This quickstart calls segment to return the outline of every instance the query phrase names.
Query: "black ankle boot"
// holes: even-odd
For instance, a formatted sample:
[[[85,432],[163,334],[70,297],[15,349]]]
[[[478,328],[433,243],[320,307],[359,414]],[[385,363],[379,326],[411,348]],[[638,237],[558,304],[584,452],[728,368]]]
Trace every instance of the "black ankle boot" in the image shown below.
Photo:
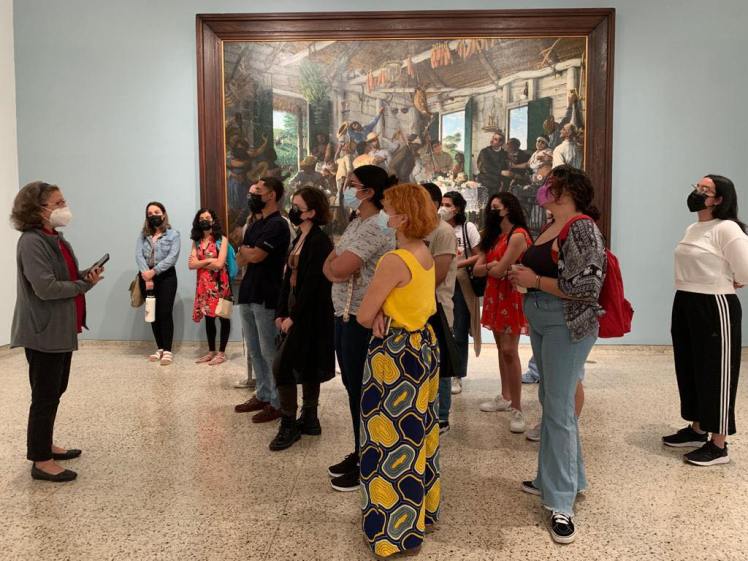
[[[302,434],[316,436],[321,434],[321,426],[317,414],[317,406],[302,406],[301,415],[297,422],[297,425]]]
[[[301,433],[296,423],[295,417],[283,415],[281,418],[281,422],[278,433],[269,446],[270,450],[275,451],[283,450],[288,448],[301,438]]]

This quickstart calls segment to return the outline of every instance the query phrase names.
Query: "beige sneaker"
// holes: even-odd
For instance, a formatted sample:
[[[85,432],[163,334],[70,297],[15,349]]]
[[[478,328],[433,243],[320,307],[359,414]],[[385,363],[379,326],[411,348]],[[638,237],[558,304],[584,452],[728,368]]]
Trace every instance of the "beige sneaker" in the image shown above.
[[[484,412],[490,412],[507,411],[511,409],[511,402],[503,399],[502,395],[497,395],[494,399],[480,404],[480,410]]]
[[[540,422],[526,432],[526,440],[534,442],[539,442],[541,437],[540,433],[541,429],[541,424]]]
[[[514,409],[513,408],[511,414],[512,416],[510,422],[510,431],[513,433],[523,433],[526,429],[526,425],[522,411]]]
[[[451,388],[451,394],[455,395],[461,393],[463,388],[462,389],[462,385],[461,378],[457,377],[453,377],[452,379]]]

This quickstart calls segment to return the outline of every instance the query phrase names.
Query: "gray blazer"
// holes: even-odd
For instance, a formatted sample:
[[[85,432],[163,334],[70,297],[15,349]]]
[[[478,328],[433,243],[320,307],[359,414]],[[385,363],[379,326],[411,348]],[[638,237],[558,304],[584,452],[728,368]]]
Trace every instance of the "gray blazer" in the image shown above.
[[[68,269],[56,237],[46,235],[37,228],[23,232],[17,243],[17,297],[11,331],[11,347],[22,347],[49,353],[70,352],[78,349],[75,297],[88,291],[93,286],[85,280],[71,281]],[[78,263],[70,246],[62,234],[58,233],[60,241],[68,247],[78,268]],[[83,279],[87,271],[79,272],[79,278]]]

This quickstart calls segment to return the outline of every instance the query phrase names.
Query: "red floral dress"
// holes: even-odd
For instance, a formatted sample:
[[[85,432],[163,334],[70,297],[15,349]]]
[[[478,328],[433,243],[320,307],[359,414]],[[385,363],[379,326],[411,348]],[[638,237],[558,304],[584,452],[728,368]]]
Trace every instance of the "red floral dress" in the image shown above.
[[[481,320],[481,324],[495,332],[499,333],[517,335],[528,335],[528,324],[523,312],[522,303],[522,294],[516,291],[508,278],[498,279],[488,276],[483,302],[483,308]],[[507,234],[502,234],[494,246],[486,255],[486,262],[499,261],[507,251],[509,238]],[[525,237],[528,247],[532,244],[532,240],[528,232],[522,228],[516,228],[513,233],[521,232]],[[517,261],[521,260],[521,255]]]
[[[227,298],[232,294],[226,265],[221,271],[214,271],[207,268],[197,269],[197,281],[196,294],[193,309],[193,320],[198,323],[205,317],[215,317],[215,308],[220,298]],[[206,246],[202,247],[203,241],[196,242],[197,254],[197,260],[203,260],[209,258],[217,258],[219,253],[215,241],[211,235]]]

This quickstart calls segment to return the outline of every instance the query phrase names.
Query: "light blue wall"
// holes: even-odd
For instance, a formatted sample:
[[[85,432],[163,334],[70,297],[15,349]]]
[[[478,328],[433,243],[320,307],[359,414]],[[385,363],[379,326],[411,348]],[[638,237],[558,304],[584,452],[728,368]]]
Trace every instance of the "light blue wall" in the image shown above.
[[[202,335],[190,318],[195,277],[186,270],[188,225],[199,203],[196,98],[195,14],[205,12],[386,10],[403,9],[402,1],[381,0],[376,3],[332,0],[255,2],[220,0],[87,0],[16,0],[15,5],[15,49],[21,184],[40,177],[61,184],[76,216],[68,235],[83,263],[90,263],[107,250],[113,255],[105,282],[89,295],[91,337],[106,339],[143,339],[151,337],[140,316],[128,307],[126,288],[134,274],[133,246],[147,200],[163,200],[185,240],[179,270],[180,286],[177,308],[177,338],[196,339]],[[626,343],[660,344],[669,342],[669,311],[672,295],[672,250],[691,218],[684,207],[688,186],[710,171],[729,176],[739,187],[743,209],[747,209],[748,168],[745,161],[747,118],[744,97],[748,87],[746,68],[748,5],[744,0],[705,2],[700,0],[538,1],[523,2],[463,0],[458,7],[452,0],[428,0],[408,5],[420,9],[479,9],[612,6],[617,8],[615,88],[612,242],[623,266],[627,295],[636,308],[635,328]]]

